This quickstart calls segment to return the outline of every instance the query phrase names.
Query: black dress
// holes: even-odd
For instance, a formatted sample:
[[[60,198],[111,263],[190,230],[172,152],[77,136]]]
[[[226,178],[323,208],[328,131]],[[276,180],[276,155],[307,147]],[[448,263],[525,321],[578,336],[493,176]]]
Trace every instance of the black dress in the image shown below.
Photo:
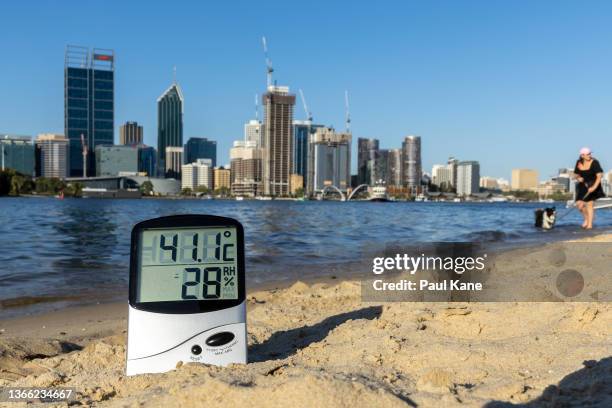
[[[576,184],[576,201],[593,201],[599,198],[605,197],[602,187],[600,182],[597,188],[591,193],[585,197],[589,188],[595,183],[597,174],[604,172],[598,160],[594,159],[593,160],[590,167],[588,170],[580,170],[578,165],[580,161],[577,161],[574,171],[577,175],[583,178],[584,182]]]

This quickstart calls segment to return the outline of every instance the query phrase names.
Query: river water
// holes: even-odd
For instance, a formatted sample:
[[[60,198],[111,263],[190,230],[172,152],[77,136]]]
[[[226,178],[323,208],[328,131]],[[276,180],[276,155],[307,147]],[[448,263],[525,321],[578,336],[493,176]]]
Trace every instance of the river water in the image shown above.
[[[570,212],[552,231],[541,231],[533,228],[533,211],[544,204],[530,203],[463,203],[399,202],[395,203],[337,202],[186,200],[152,199],[128,200],[30,198],[0,198],[0,316],[5,317],[63,307],[67,305],[127,299],[130,233],[133,225],[139,221],[165,215],[189,213],[221,215],[238,219],[245,228],[247,264],[247,283],[250,287],[333,275],[348,276],[355,273],[355,262],[368,257],[382,246],[444,241],[483,242],[499,246],[531,245],[589,234],[579,229],[580,217],[577,211]],[[590,234],[612,229],[612,210],[602,210],[597,213],[597,229]]]

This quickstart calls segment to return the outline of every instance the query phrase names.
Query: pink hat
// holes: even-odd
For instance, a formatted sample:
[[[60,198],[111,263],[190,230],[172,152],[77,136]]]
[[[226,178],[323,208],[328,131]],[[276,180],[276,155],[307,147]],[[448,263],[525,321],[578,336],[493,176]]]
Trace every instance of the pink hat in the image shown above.
[[[584,147],[580,149],[580,155],[586,155],[591,154],[591,149],[587,147]]]

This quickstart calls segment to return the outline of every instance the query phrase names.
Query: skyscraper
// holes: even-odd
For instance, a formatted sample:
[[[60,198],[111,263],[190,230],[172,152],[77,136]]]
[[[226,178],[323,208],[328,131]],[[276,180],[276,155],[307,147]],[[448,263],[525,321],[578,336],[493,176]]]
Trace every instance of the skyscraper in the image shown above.
[[[157,100],[158,110],[158,150],[157,148],[158,158],[157,164],[159,173],[162,177],[167,174],[166,163],[166,147],[183,147],[183,108],[184,100],[181,88],[175,81]],[[174,168],[176,177],[180,172],[180,167],[181,163],[178,168]]]
[[[199,159],[211,159],[213,168],[216,166],[217,148],[217,142],[206,138],[191,137],[184,146],[184,162],[188,164],[196,162]]]
[[[306,186],[307,182],[308,152],[309,137],[315,132],[317,128],[322,128],[323,125],[312,124],[311,121],[304,121],[294,120],[293,123],[294,127],[293,132],[294,137],[293,140],[293,146],[292,169],[291,173],[302,176],[303,183],[302,188]]]
[[[127,122],[120,126],[120,145],[137,145],[143,143],[143,127],[136,122]]]
[[[420,136],[415,136],[411,135],[404,138],[402,145],[403,161],[403,184],[407,187],[410,194],[416,194],[420,192],[422,174],[421,153],[421,140]]]
[[[387,178],[386,182],[387,186],[401,187],[402,183],[402,149],[388,149],[388,163]]]
[[[476,161],[463,161],[458,163],[457,168],[457,194],[460,196],[466,197],[479,192],[480,170],[479,163]]]
[[[307,190],[309,194],[315,194],[322,191],[327,186],[335,186],[344,193],[350,185],[350,167],[351,133],[336,133],[333,128],[324,127],[316,129],[315,133],[311,136],[309,146],[310,151],[308,168],[310,173],[308,180]]]
[[[290,176],[292,168],[293,122],[293,109],[295,102],[295,95],[289,93],[289,88],[282,86],[269,86],[268,91],[263,95],[264,115],[264,133],[263,146],[265,154],[263,166],[263,180],[264,194],[270,196],[288,196],[290,192]]]
[[[376,153],[379,149],[379,143],[378,139],[358,138],[358,151],[357,156],[358,184],[372,184],[372,179],[371,170],[374,164],[376,157]]]
[[[68,140],[64,135],[54,134],[39,134],[36,140],[37,174],[39,176],[50,178],[66,178],[68,174],[67,168],[68,162]]]
[[[69,141],[69,176],[83,176],[83,154],[82,137],[87,149],[87,175],[94,175],[95,163],[94,153],[96,145],[105,144],[113,144],[114,138],[114,51],[94,48],[91,52],[87,47],[67,46],[65,56],[64,84],[65,122],[65,134]]]

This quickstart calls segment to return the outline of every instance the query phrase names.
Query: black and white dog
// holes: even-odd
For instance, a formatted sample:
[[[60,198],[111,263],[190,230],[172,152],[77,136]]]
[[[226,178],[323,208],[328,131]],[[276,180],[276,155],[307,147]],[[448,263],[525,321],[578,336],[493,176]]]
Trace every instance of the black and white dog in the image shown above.
[[[550,208],[539,209],[535,210],[535,227],[544,229],[548,230],[553,228],[556,220],[556,210],[555,206]]]

